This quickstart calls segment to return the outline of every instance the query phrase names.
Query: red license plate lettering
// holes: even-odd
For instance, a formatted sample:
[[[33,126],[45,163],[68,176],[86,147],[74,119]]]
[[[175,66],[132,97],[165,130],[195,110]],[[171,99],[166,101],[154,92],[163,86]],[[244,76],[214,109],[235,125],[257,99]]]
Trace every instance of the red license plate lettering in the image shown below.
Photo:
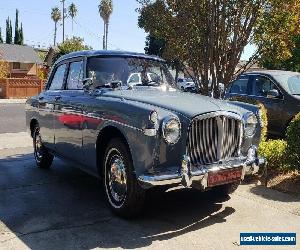
[[[209,172],[208,177],[208,187],[210,187],[225,184],[236,181],[240,180],[242,175],[242,168],[240,168],[236,169],[224,170],[213,172]]]

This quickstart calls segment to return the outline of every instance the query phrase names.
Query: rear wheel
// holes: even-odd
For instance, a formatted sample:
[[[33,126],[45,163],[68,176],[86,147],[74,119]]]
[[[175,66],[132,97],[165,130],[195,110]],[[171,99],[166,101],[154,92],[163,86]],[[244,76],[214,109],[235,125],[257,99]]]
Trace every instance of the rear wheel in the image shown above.
[[[117,214],[124,217],[131,217],[140,213],[143,207],[145,199],[145,191],[140,187],[138,183],[135,175],[132,161],[130,152],[126,144],[122,140],[118,138],[113,138],[110,142],[105,152],[103,164],[104,168],[104,185],[106,197],[111,209]]]
[[[38,125],[37,124],[34,128],[33,133],[33,139],[34,155],[36,163],[36,165],[40,168],[46,169],[50,168],[51,165],[53,161],[54,156],[51,154],[50,153],[47,148],[43,145],[42,140],[40,133],[40,129]]]

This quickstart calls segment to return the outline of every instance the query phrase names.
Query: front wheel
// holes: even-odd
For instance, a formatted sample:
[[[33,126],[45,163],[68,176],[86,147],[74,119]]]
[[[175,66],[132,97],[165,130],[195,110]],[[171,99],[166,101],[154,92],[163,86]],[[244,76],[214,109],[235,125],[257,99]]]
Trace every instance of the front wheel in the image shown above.
[[[145,191],[140,187],[138,183],[135,175],[132,161],[130,152],[127,145],[119,138],[115,138],[110,141],[105,152],[103,165],[104,167],[104,185],[106,197],[111,209],[117,214],[123,217],[132,217],[140,213],[143,207],[145,199]]]
[[[34,130],[33,131],[33,139],[34,155],[36,163],[36,164],[39,168],[48,169],[52,164],[54,156],[53,155],[49,153],[48,149],[46,148],[45,147],[42,142],[42,138],[40,133],[40,129],[39,126],[35,126]]]

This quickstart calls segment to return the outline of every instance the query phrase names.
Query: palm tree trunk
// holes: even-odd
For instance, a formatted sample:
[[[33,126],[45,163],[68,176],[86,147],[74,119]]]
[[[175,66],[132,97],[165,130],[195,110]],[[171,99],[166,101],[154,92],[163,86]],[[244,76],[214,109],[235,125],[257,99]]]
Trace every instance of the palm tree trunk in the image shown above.
[[[55,26],[54,35],[54,46],[56,46],[56,40],[57,26],[57,22],[55,22]]]
[[[103,50],[105,50],[105,41],[106,41],[105,37],[106,31],[106,26],[104,21],[104,25],[103,38]]]
[[[106,50],[108,49],[108,45],[107,47],[108,43],[108,30],[109,22],[107,22],[106,25]]]
[[[74,37],[73,29],[74,19],[73,17],[72,19],[72,36]]]

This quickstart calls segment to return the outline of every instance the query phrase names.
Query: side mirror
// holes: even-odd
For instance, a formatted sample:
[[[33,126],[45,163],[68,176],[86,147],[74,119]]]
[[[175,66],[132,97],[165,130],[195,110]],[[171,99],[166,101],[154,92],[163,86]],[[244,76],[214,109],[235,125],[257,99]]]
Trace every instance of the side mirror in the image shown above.
[[[91,86],[93,85],[93,79],[91,78],[84,78],[82,81],[83,85],[83,89],[88,90],[90,87]]]
[[[280,97],[280,95],[278,91],[279,90],[273,89],[271,91],[270,89],[267,93],[267,98],[275,99]]]

